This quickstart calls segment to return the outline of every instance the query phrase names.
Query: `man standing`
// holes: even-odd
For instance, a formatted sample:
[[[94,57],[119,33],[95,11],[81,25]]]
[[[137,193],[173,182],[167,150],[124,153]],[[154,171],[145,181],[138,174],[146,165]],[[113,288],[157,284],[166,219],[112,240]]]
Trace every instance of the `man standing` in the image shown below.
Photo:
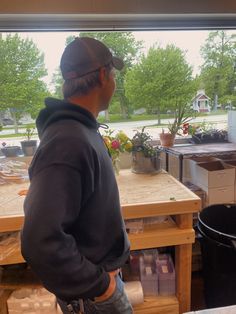
[[[107,109],[115,89],[115,68],[121,70],[124,65],[122,60],[113,56],[109,49],[101,42],[91,38],[77,38],[66,47],[63,53],[60,66],[64,81],[63,90],[64,100],[49,98],[45,100],[46,107],[40,112],[36,122],[40,139],[40,144],[29,170],[31,184],[24,204],[25,220],[22,232],[22,254],[47,289],[56,295],[64,313],[107,313],[128,314],[132,313],[132,308],[124,291],[123,284],[118,274],[118,269],[127,261],[129,254],[129,244],[122,217],[120,207],[119,195],[111,161],[98,129],[99,125],[96,120],[99,112]]]

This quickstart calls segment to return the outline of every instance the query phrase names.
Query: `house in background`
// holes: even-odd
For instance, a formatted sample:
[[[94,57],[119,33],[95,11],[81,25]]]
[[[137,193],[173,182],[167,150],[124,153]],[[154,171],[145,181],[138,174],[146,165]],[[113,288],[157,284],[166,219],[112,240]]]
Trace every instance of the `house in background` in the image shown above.
[[[205,90],[202,89],[197,91],[197,94],[192,101],[193,110],[197,111],[198,112],[210,112],[211,108],[210,109],[211,99],[205,94]]]

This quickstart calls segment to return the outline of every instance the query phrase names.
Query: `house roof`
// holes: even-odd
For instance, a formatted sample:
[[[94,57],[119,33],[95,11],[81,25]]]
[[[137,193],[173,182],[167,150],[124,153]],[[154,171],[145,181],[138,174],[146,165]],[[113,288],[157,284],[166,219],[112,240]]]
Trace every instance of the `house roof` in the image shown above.
[[[205,94],[199,94],[195,96],[192,101],[195,101],[198,100],[196,101],[201,100],[210,100],[210,98]]]
[[[210,98],[205,95],[199,95],[198,100],[203,100],[208,99]]]

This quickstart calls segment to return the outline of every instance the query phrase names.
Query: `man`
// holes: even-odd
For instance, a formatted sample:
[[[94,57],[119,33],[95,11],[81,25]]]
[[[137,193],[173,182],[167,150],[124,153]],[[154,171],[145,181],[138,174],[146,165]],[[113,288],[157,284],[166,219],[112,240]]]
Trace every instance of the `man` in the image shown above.
[[[77,38],[66,47],[61,59],[60,67],[64,80],[63,90],[64,96],[64,101],[49,98],[45,100],[46,107],[40,113],[36,122],[40,139],[40,144],[29,170],[31,184],[24,204],[25,220],[22,232],[22,254],[47,289],[56,295],[64,313],[117,313],[128,314],[132,313],[132,308],[123,289],[123,283],[118,275],[118,270],[126,261],[129,255],[129,244],[120,209],[119,195],[111,161],[98,129],[99,125],[96,120],[98,113],[107,109],[115,89],[115,75],[114,68],[121,70],[124,65],[122,60],[113,56],[109,49],[102,43],[93,38]]]

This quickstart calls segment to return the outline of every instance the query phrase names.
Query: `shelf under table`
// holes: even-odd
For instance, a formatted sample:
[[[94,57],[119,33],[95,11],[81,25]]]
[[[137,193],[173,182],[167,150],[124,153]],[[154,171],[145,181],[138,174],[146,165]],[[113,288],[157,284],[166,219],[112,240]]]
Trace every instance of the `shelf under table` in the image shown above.
[[[144,299],[144,303],[136,306],[134,306],[134,314],[178,314],[179,312],[179,304],[178,299],[174,296],[162,297],[164,296],[159,296],[155,297],[145,297]]]
[[[185,244],[194,243],[195,239],[195,233],[192,228],[180,229],[173,220],[169,219],[168,221],[163,223],[151,225],[152,226],[145,227],[143,232],[133,234],[129,234],[129,238],[131,245],[131,250],[148,249],[148,248],[161,247],[178,245]]]

